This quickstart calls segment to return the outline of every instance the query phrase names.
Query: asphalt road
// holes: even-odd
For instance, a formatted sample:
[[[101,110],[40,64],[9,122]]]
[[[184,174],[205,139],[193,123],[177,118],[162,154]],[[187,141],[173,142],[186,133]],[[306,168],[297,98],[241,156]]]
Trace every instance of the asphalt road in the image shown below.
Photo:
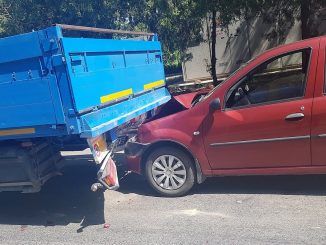
[[[179,198],[167,198],[159,197],[150,189],[142,178],[136,175],[130,175],[122,179],[120,190],[92,193],[89,186],[95,181],[96,169],[87,155],[81,156],[76,155],[67,157],[63,176],[56,177],[48,182],[40,193],[34,194],[0,193],[0,244],[326,244],[326,176],[290,176],[268,177],[229,177],[208,179],[205,183],[197,187],[187,196]]]

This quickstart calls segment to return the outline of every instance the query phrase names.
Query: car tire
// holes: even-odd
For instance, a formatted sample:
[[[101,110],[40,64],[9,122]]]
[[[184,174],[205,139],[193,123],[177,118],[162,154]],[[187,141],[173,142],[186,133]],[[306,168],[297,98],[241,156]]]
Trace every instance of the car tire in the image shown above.
[[[164,196],[171,197],[175,197],[182,196],[189,192],[195,183],[195,170],[193,161],[189,155],[182,150],[176,148],[168,147],[162,147],[158,148],[151,152],[147,158],[145,168],[145,175],[148,182],[153,189],[160,194]]]

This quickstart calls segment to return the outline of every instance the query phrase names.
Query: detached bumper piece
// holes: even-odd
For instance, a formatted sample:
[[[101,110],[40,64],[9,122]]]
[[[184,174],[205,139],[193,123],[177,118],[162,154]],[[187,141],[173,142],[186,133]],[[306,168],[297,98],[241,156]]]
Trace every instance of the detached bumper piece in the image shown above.
[[[61,159],[60,152],[55,150],[55,149],[51,144],[44,142],[40,142],[40,143],[32,145],[28,147],[23,147],[19,144],[6,146],[0,146],[0,192],[5,191],[19,191],[23,193],[32,193],[40,191],[42,185],[53,176],[60,174],[57,168],[57,164]]]

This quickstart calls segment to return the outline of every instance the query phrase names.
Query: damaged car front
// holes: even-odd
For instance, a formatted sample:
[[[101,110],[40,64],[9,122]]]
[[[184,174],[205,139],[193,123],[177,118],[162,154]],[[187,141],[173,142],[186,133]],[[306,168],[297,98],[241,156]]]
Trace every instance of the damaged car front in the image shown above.
[[[204,100],[208,90],[202,90],[202,91],[179,95],[172,98],[169,102],[157,109],[154,115],[139,126],[137,135],[129,140],[125,149],[125,153],[127,157],[127,164],[129,170],[145,176],[152,188],[161,194],[169,196],[179,196],[184,194],[190,190],[194,183],[203,181],[202,172],[198,163],[199,160],[206,162],[202,147],[201,135],[195,133],[200,131],[202,120],[206,113],[199,105],[200,101]]]

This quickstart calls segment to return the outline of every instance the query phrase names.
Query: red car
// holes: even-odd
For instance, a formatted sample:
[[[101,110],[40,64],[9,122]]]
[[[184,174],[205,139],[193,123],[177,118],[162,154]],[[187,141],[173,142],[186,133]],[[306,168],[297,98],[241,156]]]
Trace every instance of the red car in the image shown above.
[[[178,96],[162,107],[159,113],[139,128],[136,140],[128,143],[126,150],[129,168],[133,171],[145,175],[150,185],[161,194],[168,196],[180,196],[188,192],[194,184],[203,182],[206,177],[217,176],[307,174],[326,174],[326,103],[325,71],[326,43],[326,36],[323,36],[282,46],[268,51],[248,63],[207,94],[196,93]]]

